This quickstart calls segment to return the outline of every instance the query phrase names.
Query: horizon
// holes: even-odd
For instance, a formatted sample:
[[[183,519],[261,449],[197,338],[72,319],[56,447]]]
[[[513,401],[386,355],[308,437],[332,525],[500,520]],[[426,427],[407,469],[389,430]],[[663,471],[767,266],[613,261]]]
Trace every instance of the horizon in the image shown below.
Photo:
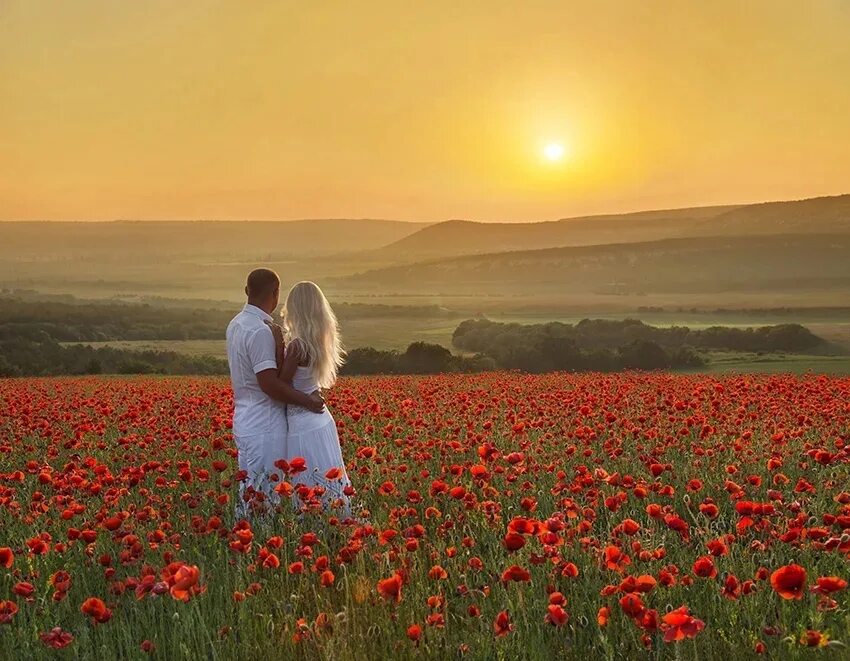
[[[206,222],[217,223],[278,223],[317,222],[378,222],[434,225],[451,222],[464,222],[484,224],[529,224],[550,223],[591,218],[604,218],[614,216],[622,216],[726,207],[736,208],[769,204],[801,202],[850,196],[850,191],[816,196],[790,199],[775,199],[741,202],[723,202],[715,204],[695,204],[682,207],[671,207],[616,211],[606,211],[577,216],[564,216],[555,218],[512,220],[487,220],[455,217],[433,220],[416,220],[408,218],[353,217],[271,218],[124,218],[102,219],[63,219],[41,218],[36,219],[0,218],[0,223],[92,223],[97,224],[120,223],[198,223]]]
[[[58,5],[37,0],[9,0],[0,6],[0,119],[5,131],[0,173],[0,219],[21,221],[216,220],[400,219],[416,223],[468,218],[474,222],[540,222],[587,216],[819,197],[850,189],[850,90],[840,74],[850,68],[850,4],[825,0],[804,5],[791,0],[660,3],[603,1],[592,5],[545,0],[517,11],[511,2],[432,3],[405,8],[384,0],[366,6],[208,3],[203,1],[116,3],[88,0]]]

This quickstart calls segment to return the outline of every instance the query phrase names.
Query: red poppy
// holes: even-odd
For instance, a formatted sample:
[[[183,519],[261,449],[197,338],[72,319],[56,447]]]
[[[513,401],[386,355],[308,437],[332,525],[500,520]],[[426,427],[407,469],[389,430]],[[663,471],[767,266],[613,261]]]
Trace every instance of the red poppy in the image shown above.
[[[547,608],[547,614],[544,619],[548,623],[557,626],[564,626],[568,620],[568,615],[565,609],[561,605],[555,604],[550,604]]]
[[[631,564],[631,558],[627,555],[619,548],[612,545],[610,545],[605,548],[604,555],[604,563],[606,568],[612,570],[620,572],[624,571],[625,567]]]
[[[811,588],[811,591],[820,594],[832,594],[832,593],[844,590],[848,586],[848,582],[845,580],[835,576],[827,576],[817,578],[816,585]]]
[[[338,479],[343,476],[343,471],[338,467],[333,467],[327,471],[325,475],[326,479],[333,481]]]
[[[28,582],[18,582],[12,589],[13,593],[17,595],[26,598],[24,599],[31,597],[35,590],[34,586]]]
[[[8,547],[0,547],[0,566],[8,569],[12,567],[14,563],[14,554],[12,550]]]
[[[693,563],[693,571],[695,575],[704,578],[713,578],[717,576],[717,570],[712,559],[708,556],[701,556]]]
[[[511,581],[518,582],[525,582],[530,581],[530,573],[525,569],[517,565],[512,565],[502,573],[501,580],[506,583]]]
[[[771,586],[783,599],[801,599],[804,593],[806,584],[806,573],[803,567],[796,564],[789,564],[778,569],[770,575]]]
[[[378,593],[387,601],[393,601],[397,603],[401,601],[402,591],[402,577],[397,571],[391,577],[378,581],[377,586]]]
[[[516,551],[524,547],[526,543],[524,536],[515,532],[508,532],[503,539],[503,546],[509,551]]]
[[[84,614],[89,616],[94,622],[101,623],[107,622],[112,616],[112,612],[100,598],[90,597],[84,601],[79,610]]]
[[[800,644],[809,647],[823,647],[829,642],[827,636],[816,630],[806,630],[800,639]]]
[[[689,638],[694,638],[704,627],[704,622],[692,616],[686,606],[683,606],[664,615],[662,619],[663,623],[664,637],[665,642],[677,642]]]
[[[73,643],[74,637],[71,633],[64,631],[59,627],[55,627],[49,632],[40,633],[39,636],[43,643],[48,646],[55,649],[62,649]]]
[[[508,611],[504,610],[498,613],[493,623],[493,629],[496,637],[502,637],[514,630],[514,626],[511,622]]]
[[[643,602],[637,594],[632,593],[628,593],[619,600],[619,603],[621,608],[625,614],[631,617],[636,617],[642,614],[645,609]]]
[[[610,615],[610,610],[607,606],[602,606],[599,610],[597,614],[597,624],[601,627],[605,627],[608,623]]]
[[[324,587],[331,587],[335,581],[335,577],[334,573],[330,570],[324,570],[320,576],[320,584]]]
[[[18,611],[18,606],[13,601],[7,600],[0,600],[0,624],[9,624],[17,613]]]
[[[407,629],[407,637],[412,641],[417,642],[421,639],[422,633],[422,627],[416,624],[412,624]]]
[[[170,594],[175,599],[187,602],[194,591],[193,589],[197,586],[200,575],[200,571],[197,566],[181,565],[177,570],[173,577],[173,583],[170,588]]]

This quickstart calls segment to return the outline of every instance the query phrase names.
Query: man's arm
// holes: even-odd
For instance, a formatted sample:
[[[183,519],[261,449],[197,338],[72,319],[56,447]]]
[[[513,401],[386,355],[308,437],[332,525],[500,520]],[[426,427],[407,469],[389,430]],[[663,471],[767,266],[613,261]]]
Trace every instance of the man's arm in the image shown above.
[[[278,378],[279,371],[275,355],[276,351],[275,342],[272,331],[269,327],[264,325],[247,338],[246,348],[259,386],[263,392],[271,398],[284,403],[289,403],[301,406],[316,413],[322,413],[324,409],[324,402],[321,396],[304,394]]]
[[[256,375],[261,390],[270,397],[278,401],[303,407],[316,413],[322,413],[324,409],[324,401],[319,393],[306,394],[294,389],[292,385],[278,378],[278,372],[277,367],[259,371]]]

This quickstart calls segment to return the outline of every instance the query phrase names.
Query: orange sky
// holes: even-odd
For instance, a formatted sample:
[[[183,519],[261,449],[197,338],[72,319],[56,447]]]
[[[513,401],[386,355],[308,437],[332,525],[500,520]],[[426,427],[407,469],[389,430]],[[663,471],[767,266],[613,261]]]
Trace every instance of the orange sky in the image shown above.
[[[368,0],[351,2],[181,0],[95,1],[1,0],[0,9],[0,219],[148,219],[368,217],[433,220],[459,217],[486,220],[540,220],[590,213],[802,197],[850,192],[850,6],[846,0],[742,0],[545,2]],[[564,159],[550,163],[540,152],[550,141],[564,146]]]

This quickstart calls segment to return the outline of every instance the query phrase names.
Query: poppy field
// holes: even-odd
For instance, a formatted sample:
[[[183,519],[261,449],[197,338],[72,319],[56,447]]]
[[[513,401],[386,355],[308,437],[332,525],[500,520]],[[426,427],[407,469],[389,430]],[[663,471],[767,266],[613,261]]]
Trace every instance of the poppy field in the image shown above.
[[[298,474],[311,469],[297,458],[283,456],[273,498],[246,491],[249,519],[235,516],[240,481],[230,423],[230,382],[216,378],[73,378],[0,381],[0,658],[38,659],[476,658],[843,659],[850,655],[850,378],[644,374],[490,374],[342,379],[329,395],[352,485],[350,517],[322,509],[323,493],[298,486]],[[342,472],[330,470],[325,480],[341,479]]]

